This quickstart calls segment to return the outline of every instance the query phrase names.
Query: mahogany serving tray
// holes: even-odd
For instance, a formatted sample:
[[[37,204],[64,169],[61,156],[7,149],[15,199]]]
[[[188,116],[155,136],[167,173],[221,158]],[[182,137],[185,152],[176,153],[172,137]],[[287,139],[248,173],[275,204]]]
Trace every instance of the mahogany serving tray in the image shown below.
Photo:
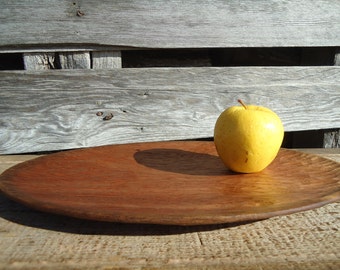
[[[87,219],[117,222],[187,225],[212,224],[258,220],[315,208],[340,199],[340,164],[318,156],[285,149],[281,149],[275,161],[262,172],[253,174],[239,174],[228,171],[219,159],[213,142],[185,141],[187,142],[168,142],[142,143],[97,147],[85,149],[66,151],[40,157],[17,165],[4,172],[0,177],[0,189],[9,197],[26,205],[39,210]]]

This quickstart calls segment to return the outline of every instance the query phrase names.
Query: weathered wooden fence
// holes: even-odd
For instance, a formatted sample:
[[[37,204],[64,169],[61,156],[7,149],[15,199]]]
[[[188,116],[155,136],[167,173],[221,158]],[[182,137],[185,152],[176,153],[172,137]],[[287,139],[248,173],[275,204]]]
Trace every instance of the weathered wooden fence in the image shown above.
[[[247,102],[259,104],[273,108],[283,120],[286,132],[285,145],[293,147],[339,147],[340,109],[340,1],[209,1],[114,1],[1,1],[0,18],[0,85],[0,153],[17,153],[58,150],[107,144],[162,140],[193,139],[212,137],[215,120],[223,109],[236,103],[238,97]]]

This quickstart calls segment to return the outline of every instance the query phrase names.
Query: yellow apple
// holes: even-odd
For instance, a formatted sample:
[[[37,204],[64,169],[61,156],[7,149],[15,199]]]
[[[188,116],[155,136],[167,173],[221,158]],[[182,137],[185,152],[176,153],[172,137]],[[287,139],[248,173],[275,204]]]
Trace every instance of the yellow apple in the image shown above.
[[[268,108],[252,105],[245,105],[241,100],[237,100],[241,103],[241,106],[234,106],[227,109],[221,113],[216,122],[214,132],[214,141],[218,154],[226,166],[232,171],[244,173],[252,173],[261,171],[267,167],[275,158],[282,144],[284,133],[284,129],[281,121],[277,114]]]

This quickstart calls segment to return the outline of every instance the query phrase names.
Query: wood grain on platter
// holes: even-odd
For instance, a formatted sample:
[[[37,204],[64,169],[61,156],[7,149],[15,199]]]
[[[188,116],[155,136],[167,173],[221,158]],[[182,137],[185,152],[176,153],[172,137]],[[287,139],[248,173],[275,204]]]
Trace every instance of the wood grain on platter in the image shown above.
[[[340,164],[318,156],[285,149],[281,149],[277,157],[271,165],[262,172],[253,174],[237,174],[227,170],[217,155],[213,142],[185,141],[187,142],[161,142],[114,145],[67,151],[48,155],[24,162],[9,169],[0,176],[0,189],[11,198],[33,208],[44,211],[81,218],[115,222],[187,225],[212,224],[258,220],[315,208],[340,199]]]

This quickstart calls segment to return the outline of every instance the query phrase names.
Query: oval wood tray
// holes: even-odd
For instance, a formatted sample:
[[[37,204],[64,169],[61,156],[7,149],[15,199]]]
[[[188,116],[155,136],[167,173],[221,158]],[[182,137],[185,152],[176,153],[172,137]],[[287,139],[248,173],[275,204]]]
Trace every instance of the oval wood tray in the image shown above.
[[[117,222],[186,225],[211,224],[258,220],[315,208],[340,199],[340,164],[324,158],[291,150],[281,149],[275,161],[262,172],[254,174],[236,174],[227,170],[217,155],[213,142],[204,142],[190,141],[188,142],[166,142],[131,144],[99,147],[61,152],[40,157],[17,165],[4,172],[0,177],[0,189],[11,198],[24,204],[39,210],[81,218]]]

